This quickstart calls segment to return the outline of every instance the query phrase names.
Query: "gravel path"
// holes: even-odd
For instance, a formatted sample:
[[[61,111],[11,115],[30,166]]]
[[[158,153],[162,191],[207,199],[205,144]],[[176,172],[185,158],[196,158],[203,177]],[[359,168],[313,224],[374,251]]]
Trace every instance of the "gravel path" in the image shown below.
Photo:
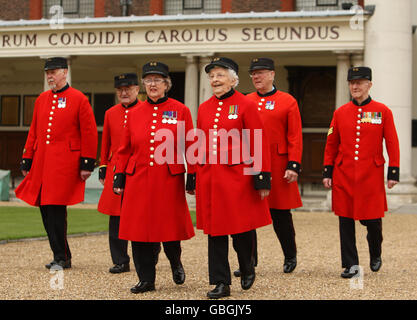
[[[341,273],[338,228],[338,219],[331,213],[313,212],[295,212],[294,217],[298,250],[298,266],[292,274],[283,274],[282,269],[283,258],[281,249],[271,226],[258,229],[259,266],[257,268],[257,278],[253,287],[247,291],[240,289],[240,280],[234,277],[231,289],[232,296],[226,299],[265,300],[312,299],[417,299],[417,214],[389,214],[383,220],[383,266],[377,274],[369,270],[369,256],[366,238],[366,228],[357,223],[356,230],[360,262],[364,272],[362,289],[358,281],[353,283],[349,280],[340,278]],[[65,270],[60,282],[55,280],[63,274],[57,273],[51,273],[43,266],[52,259],[48,242],[43,240],[13,242],[0,245],[0,299],[6,300],[13,299],[78,299],[175,299],[180,300],[197,299],[206,299],[206,292],[212,288],[208,283],[207,252],[207,237],[198,230],[194,239],[182,242],[183,254],[182,259],[186,274],[186,281],[184,285],[178,286],[173,283],[168,260],[162,251],[157,268],[156,291],[137,295],[131,294],[129,290],[138,280],[131,262],[131,272],[118,275],[109,274],[108,269],[111,265],[107,234],[73,237],[68,238],[73,255],[72,268]],[[237,267],[236,255],[230,243],[230,263],[233,272]]]

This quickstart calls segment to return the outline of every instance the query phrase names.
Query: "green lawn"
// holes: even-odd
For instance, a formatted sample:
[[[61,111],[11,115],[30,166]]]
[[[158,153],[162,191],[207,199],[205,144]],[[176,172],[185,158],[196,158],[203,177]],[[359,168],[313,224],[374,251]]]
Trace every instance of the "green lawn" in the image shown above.
[[[46,233],[43,226],[39,208],[35,207],[12,207],[4,206],[0,208],[0,240],[7,240],[37,237],[46,237]],[[101,213],[94,209],[81,209],[68,207],[68,234],[74,234],[98,232],[108,231],[108,216]],[[191,215],[194,225],[195,223],[195,212],[191,210]]]

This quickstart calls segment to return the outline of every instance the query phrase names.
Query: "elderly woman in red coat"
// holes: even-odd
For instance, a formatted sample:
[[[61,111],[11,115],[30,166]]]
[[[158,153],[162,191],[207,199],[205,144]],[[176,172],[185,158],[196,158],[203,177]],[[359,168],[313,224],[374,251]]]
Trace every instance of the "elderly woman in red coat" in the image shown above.
[[[188,108],[183,104],[165,95],[171,86],[167,65],[159,62],[151,62],[143,66],[142,80],[147,93],[147,100],[130,113],[117,155],[116,167],[114,181],[114,191],[119,194],[123,192],[119,238],[132,241],[132,253],[135,266],[139,279],[139,283],[130,289],[132,293],[140,293],[155,290],[155,266],[160,242],[163,242],[164,250],[170,262],[174,281],[177,285],[185,282],[185,273],[181,261],[181,248],[180,241],[189,239],[194,236],[194,230],[186,201],[185,192],[184,174],[186,170],[183,156],[191,142],[182,147],[181,141],[185,141],[185,133],[193,129],[191,114]],[[189,174],[193,171],[193,165],[188,165]]]
[[[234,89],[238,83],[238,66],[233,60],[226,58],[215,58],[206,68],[214,95],[199,106],[197,125],[203,138],[205,152],[201,155],[197,166],[196,185],[197,228],[208,234],[209,283],[216,286],[207,296],[216,299],[230,295],[231,274],[228,259],[228,235],[232,235],[234,248],[237,253],[241,272],[241,286],[245,291],[251,287],[255,279],[255,272],[252,254],[255,240],[251,231],[271,223],[266,197],[270,188],[270,160],[267,143],[262,132],[262,124],[255,103]]]

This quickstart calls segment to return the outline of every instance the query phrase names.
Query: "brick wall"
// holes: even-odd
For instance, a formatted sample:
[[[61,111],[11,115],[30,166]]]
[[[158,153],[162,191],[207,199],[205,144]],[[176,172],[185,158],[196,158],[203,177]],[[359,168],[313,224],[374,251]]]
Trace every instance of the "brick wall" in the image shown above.
[[[16,1],[4,0],[0,0],[0,20],[10,20],[29,19],[30,17],[30,0],[22,0]]]
[[[233,0],[232,5],[232,12],[248,12],[252,11],[257,12],[272,12],[278,10],[280,10],[281,6],[281,1],[286,1],[284,0],[259,0],[255,1],[251,0]]]

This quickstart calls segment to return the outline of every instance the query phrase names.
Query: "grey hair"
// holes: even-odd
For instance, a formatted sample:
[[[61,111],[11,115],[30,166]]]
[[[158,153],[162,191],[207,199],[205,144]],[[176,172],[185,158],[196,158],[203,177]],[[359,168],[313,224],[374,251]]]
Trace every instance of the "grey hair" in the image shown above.
[[[165,83],[167,84],[167,88],[165,92],[167,93],[172,87],[172,81],[170,77],[169,76],[167,77],[163,77]],[[144,81],[144,80],[142,77],[141,82],[144,88],[145,86],[146,88]]]
[[[239,82],[239,77],[235,71],[231,69],[227,69],[229,73],[230,79],[233,81],[235,81],[235,85],[234,83],[233,88],[236,88],[238,86]]]

